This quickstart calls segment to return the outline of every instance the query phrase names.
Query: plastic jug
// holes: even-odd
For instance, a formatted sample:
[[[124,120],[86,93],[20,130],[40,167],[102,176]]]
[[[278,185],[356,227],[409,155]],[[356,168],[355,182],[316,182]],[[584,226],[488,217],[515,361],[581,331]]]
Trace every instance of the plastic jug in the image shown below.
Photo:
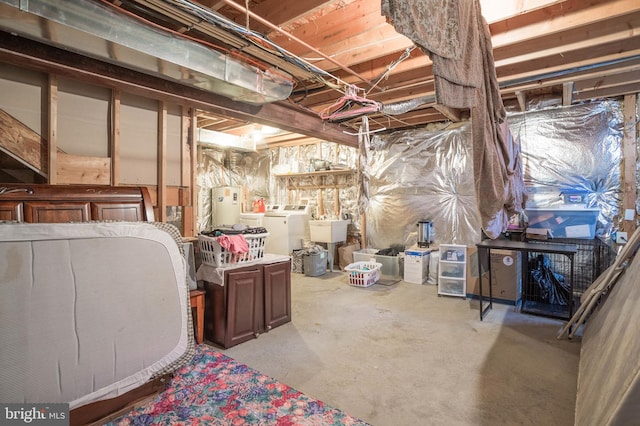
[[[256,199],[253,203],[253,212],[256,213],[264,213],[266,209],[264,202],[262,198],[258,198],[260,199]]]

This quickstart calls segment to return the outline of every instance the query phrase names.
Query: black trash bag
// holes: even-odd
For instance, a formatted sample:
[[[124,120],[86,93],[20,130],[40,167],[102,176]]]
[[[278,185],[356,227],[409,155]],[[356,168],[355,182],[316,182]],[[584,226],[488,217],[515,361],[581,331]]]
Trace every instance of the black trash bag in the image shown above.
[[[537,290],[536,293],[540,295],[540,302],[550,304],[566,306],[569,302],[570,293],[571,293],[569,284],[565,283],[563,274],[554,273],[551,269],[548,257],[541,254],[531,261],[530,270],[530,274],[532,281],[533,290]]]

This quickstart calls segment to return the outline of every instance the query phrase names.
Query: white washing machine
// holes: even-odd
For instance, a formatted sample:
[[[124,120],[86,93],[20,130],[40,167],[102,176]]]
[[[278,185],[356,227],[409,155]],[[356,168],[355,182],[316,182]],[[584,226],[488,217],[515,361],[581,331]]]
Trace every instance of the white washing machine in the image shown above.
[[[281,205],[265,205],[265,212],[259,213],[252,212],[248,212],[240,213],[239,218],[239,223],[251,227],[264,227],[263,220],[265,213],[271,211],[280,209]]]
[[[263,225],[269,233],[265,243],[265,253],[269,253],[285,255],[290,255],[294,250],[302,248],[302,243],[303,239],[309,239],[310,206],[308,205],[282,205],[275,209],[265,212],[263,219]]]

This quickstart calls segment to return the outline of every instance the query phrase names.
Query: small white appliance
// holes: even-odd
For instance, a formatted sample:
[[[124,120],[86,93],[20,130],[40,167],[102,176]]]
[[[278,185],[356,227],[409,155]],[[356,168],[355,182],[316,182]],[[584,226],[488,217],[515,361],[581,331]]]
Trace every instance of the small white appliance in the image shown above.
[[[265,242],[265,253],[269,253],[285,255],[290,255],[295,250],[302,248],[302,241],[309,238],[309,223],[311,210],[309,205],[299,205],[280,205],[277,209],[267,210],[263,218],[263,226],[270,233]]]
[[[241,209],[240,194],[240,187],[225,186],[223,187],[217,187],[212,189],[212,226],[229,225],[233,225],[239,223]]]

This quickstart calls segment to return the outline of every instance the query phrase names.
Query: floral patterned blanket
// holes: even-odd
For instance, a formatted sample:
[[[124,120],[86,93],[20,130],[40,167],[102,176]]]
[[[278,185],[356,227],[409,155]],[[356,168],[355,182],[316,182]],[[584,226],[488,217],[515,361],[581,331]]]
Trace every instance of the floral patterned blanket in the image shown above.
[[[307,396],[300,392],[234,360],[206,345],[202,344],[197,346],[195,356],[191,362],[178,371],[165,390],[149,403],[108,424],[121,426],[132,425],[366,425],[368,424],[322,402]]]

